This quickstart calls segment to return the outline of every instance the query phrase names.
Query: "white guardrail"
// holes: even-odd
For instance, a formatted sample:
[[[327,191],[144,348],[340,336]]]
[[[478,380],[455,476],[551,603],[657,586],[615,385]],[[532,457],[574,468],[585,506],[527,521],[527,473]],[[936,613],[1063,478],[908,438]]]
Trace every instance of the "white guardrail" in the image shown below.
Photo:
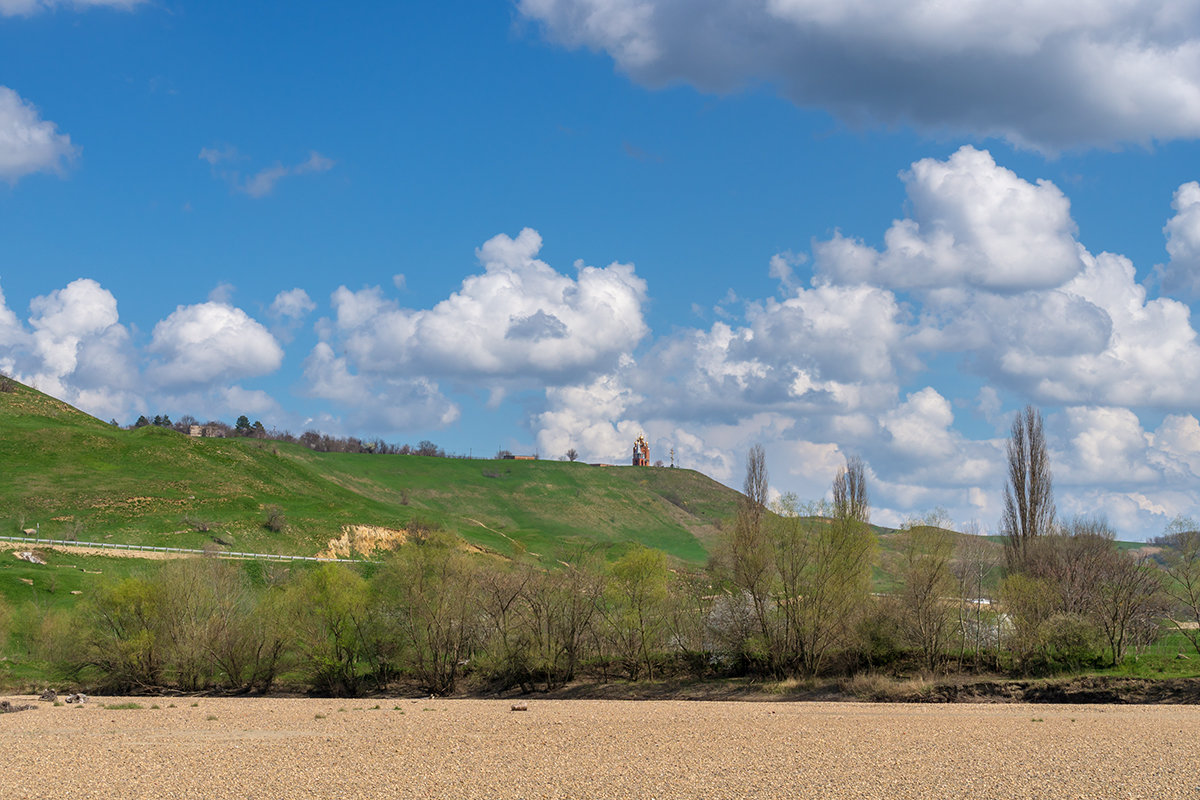
[[[239,552],[235,551],[191,549],[105,542],[95,542],[7,536],[0,536],[0,541],[20,542],[36,545],[78,547],[91,547],[130,551],[163,552],[214,556],[223,558],[256,559],[284,561],[342,562],[340,563],[366,563],[361,559],[347,559]]]

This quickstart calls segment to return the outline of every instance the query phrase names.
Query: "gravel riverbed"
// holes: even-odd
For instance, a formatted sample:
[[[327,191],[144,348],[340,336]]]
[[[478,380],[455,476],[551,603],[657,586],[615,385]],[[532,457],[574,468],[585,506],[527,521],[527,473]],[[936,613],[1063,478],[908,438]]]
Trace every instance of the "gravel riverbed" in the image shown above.
[[[1200,798],[1200,708],[1189,706],[937,705],[838,703],[528,700],[526,711],[513,711],[513,701],[444,699],[92,698],[84,707],[57,706],[28,697],[8,697],[14,704],[35,703],[35,710],[0,715],[0,797],[15,798],[463,798],[1007,798]],[[134,702],[142,708],[104,708]]]

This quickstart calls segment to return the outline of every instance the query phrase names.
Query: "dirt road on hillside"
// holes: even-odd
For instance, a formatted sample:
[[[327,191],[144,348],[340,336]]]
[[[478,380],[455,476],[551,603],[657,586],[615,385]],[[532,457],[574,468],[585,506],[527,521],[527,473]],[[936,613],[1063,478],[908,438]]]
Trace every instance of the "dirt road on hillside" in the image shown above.
[[[0,550],[17,550],[21,551],[36,550],[55,550],[70,554],[127,558],[137,558],[157,560],[180,558],[199,557],[198,554],[175,553],[159,551],[149,551],[116,549],[57,544],[53,545],[37,545],[26,543],[0,541]]]

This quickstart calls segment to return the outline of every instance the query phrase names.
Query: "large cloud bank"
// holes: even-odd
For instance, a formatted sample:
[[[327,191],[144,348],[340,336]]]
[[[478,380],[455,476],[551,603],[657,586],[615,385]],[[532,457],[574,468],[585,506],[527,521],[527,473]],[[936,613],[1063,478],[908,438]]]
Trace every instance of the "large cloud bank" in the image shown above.
[[[593,457],[625,461],[632,432],[652,431],[657,457],[674,448],[678,460],[737,484],[741,455],[752,442],[767,441],[778,483],[808,496],[823,494],[839,461],[851,453],[867,457],[882,519],[894,522],[941,504],[960,522],[975,518],[988,528],[998,518],[1004,439],[1013,412],[1028,399],[1047,409],[1064,513],[1107,513],[1126,530],[1151,533],[1173,514],[1195,512],[1200,440],[1192,399],[1200,392],[1200,348],[1187,305],[1168,296],[1151,297],[1127,257],[1090,251],[1078,240],[1067,197],[1048,181],[1027,181],[998,165],[987,152],[964,147],[943,161],[926,158],[902,174],[911,214],[892,223],[877,249],[842,233],[813,244],[811,285],[801,286],[777,259],[769,268],[780,281],[781,298],[747,303],[739,322],[719,321],[707,329],[680,330],[625,358],[618,369],[577,386],[554,389],[534,422],[542,452],[554,453],[575,445]],[[990,436],[965,435],[982,424]],[[1179,281],[1191,280],[1178,257]],[[1178,239],[1180,225],[1171,223],[1167,234]],[[1141,414],[1162,422],[1145,428]]]
[[[280,371],[303,321],[316,314],[304,352],[294,353],[295,392],[320,408],[313,423],[331,432],[413,438],[455,425],[475,406],[520,402],[534,446],[551,458],[574,447],[588,460],[624,463],[637,433],[650,434],[654,458],[698,468],[736,486],[747,447],[764,442],[777,487],[819,498],[847,454],[866,458],[879,522],[895,522],[942,505],[958,523],[976,519],[987,530],[999,519],[1005,435],[1014,411],[1031,401],[1046,411],[1061,512],[1107,514],[1127,536],[1153,534],[1176,514],[1195,514],[1200,501],[1200,425],[1193,407],[1200,390],[1200,346],[1189,306],[1168,292],[1196,286],[1195,183],[1180,186],[1164,234],[1169,261],[1148,281],[1124,255],[1090,251],[1078,238],[1067,195],[1050,182],[1019,177],[982,150],[964,147],[943,159],[922,159],[900,174],[907,193],[906,213],[879,232],[850,231],[812,242],[810,254],[778,256],[762,267],[779,281],[776,296],[747,301],[712,324],[651,334],[644,314],[652,289],[628,262],[559,270],[539,258],[542,237],[532,229],[494,236],[476,250],[477,262],[455,292],[422,308],[406,308],[385,288],[335,289],[325,307],[298,286],[261,301],[274,330],[224,298],[178,307],[144,335],[120,322],[114,295],[87,278],[34,299],[24,320],[0,299],[0,368],[100,415],[125,418],[151,403],[194,413],[197,404],[234,413],[271,413],[288,425],[287,410],[262,382]]]
[[[703,0],[518,0],[519,13],[540,24],[548,37],[567,46],[603,50],[633,79],[654,87],[682,81],[710,91],[728,92],[756,82],[769,82],[799,105],[821,107],[852,123],[910,123],[929,132],[951,131],[1006,138],[1021,145],[1050,149],[1196,137],[1200,132],[1200,6],[1171,0],[1090,0],[1074,3],[913,0]]]

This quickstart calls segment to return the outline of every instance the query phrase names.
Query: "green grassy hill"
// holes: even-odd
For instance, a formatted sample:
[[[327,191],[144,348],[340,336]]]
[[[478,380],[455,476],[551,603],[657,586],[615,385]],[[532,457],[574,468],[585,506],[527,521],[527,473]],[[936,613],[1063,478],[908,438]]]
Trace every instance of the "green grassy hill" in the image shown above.
[[[201,548],[223,541],[227,549],[315,556],[348,525],[443,528],[474,544],[504,554],[527,551],[548,562],[594,544],[617,550],[634,542],[661,549],[685,565],[701,566],[721,526],[733,521],[738,493],[697,472],[682,469],[599,467],[567,462],[445,459],[414,456],[315,453],[302,446],[252,439],[194,439],[161,427],[121,430],[30,388],[15,383],[15,391],[0,394],[0,534],[20,535],[19,530],[37,527],[43,537]],[[269,507],[280,507],[288,524],[274,533],[264,525]]]

